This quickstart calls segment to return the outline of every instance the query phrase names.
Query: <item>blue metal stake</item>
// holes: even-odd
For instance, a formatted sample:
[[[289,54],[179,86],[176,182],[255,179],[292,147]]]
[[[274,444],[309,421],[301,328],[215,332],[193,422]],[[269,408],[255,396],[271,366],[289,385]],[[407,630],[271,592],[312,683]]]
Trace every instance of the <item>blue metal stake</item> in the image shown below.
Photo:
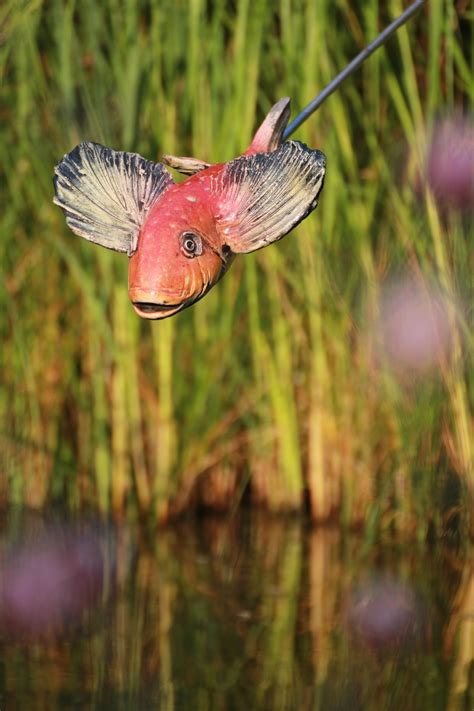
[[[417,0],[410,6],[374,40],[352,60],[348,66],[333,80],[327,85],[319,95],[314,98],[292,122],[287,127],[283,134],[283,140],[287,139],[312,113],[316,111],[327,98],[339,87],[341,83],[357,69],[373,52],[386,42],[388,38],[414,14],[421,8],[426,0]]]

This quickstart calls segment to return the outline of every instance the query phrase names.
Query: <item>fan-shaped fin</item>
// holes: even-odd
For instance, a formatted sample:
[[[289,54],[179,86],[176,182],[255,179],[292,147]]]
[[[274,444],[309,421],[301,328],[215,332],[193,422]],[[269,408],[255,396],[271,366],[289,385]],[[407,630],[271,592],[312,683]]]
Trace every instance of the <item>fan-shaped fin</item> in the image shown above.
[[[148,210],[164,191],[174,183],[172,177],[161,164],[151,162],[134,153],[121,152],[90,142],[80,144],[64,157],[56,167],[54,181],[56,195],[53,201],[64,210],[67,223],[74,232],[88,240],[113,250],[126,253],[130,256],[136,250],[139,232]]]
[[[241,157],[228,163],[220,178],[213,183],[213,192],[219,193],[217,208],[217,222],[224,242],[235,254],[255,251],[282,238],[316,207],[325,176],[325,155],[320,151],[311,149],[299,142],[291,141],[283,144],[275,151]]]

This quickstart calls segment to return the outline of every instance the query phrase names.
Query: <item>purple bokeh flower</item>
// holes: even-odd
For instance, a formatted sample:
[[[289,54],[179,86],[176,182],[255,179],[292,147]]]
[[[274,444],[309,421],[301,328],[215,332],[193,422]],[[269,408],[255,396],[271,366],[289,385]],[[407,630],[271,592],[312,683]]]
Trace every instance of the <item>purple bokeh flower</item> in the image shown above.
[[[354,588],[351,594],[347,608],[346,618],[348,626],[353,636],[359,641],[376,651],[391,651],[427,638],[427,620],[419,599],[412,587],[389,576],[370,579]]]
[[[439,205],[464,210],[468,210],[474,208],[474,123],[470,120],[459,116],[441,121],[435,126],[428,148],[426,159],[426,175],[427,181],[436,198]]]
[[[107,570],[103,549],[104,540],[95,529],[53,526],[34,541],[27,539],[11,547],[0,563],[0,629],[4,634],[16,636],[37,636],[61,629],[64,625],[78,620],[86,610],[100,600]]]
[[[424,374],[444,360],[449,359],[453,346],[453,319],[454,309],[449,314],[449,302],[439,289],[433,286],[429,287],[425,284],[410,277],[405,277],[383,286],[380,304],[380,311],[377,327],[378,334],[384,354],[392,366],[398,371],[407,371],[412,374]]]

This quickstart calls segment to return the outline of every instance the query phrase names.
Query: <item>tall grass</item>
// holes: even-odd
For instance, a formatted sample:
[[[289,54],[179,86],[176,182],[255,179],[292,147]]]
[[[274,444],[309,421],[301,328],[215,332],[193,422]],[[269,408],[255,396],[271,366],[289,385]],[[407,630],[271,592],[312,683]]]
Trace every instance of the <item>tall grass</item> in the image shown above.
[[[246,490],[256,504],[278,511],[301,510],[308,500],[314,521],[338,518],[346,526],[364,526],[370,538],[383,529],[424,537],[430,525],[439,529],[460,505],[467,511],[474,491],[469,396],[470,364],[460,338],[468,317],[452,312],[456,343],[449,363],[440,364],[439,376],[408,388],[374,357],[376,336],[367,326],[378,313],[381,283],[406,264],[426,283],[435,278],[452,304],[470,298],[469,225],[460,216],[440,214],[432,195],[414,190],[427,135],[436,116],[472,102],[473,88],[467,49],[472,31],[468,10],[457,12],[450,1],[431,3],[303,126],[296,137],[327,153],[328,174],[319,209],[281,244],[237,261],[221,284],[197,305],[170,321],[141,323],[127,302],[126,258],[83,244],[69,233],[59,210],[51,204],[53,165],[80,140],[89,139],[158,159],[161,152],[192,155],[214,162],[232,158],[246,148],[256,126],[276,99],[290,94],[295,113],[403,8],[398,0],[389,3],[303,0],[216,2],[59,1],[6,1],[0,10],[1,134],[0,296],[1,306],[0,397],[2,498],[39,506],[49,500],[66,500],[75,507],[92,503],[118,514],[163,520],[201,502],[216,508],[235,507]],[[455,492],[459,483],[448,508],[443,502],[448,489]]]

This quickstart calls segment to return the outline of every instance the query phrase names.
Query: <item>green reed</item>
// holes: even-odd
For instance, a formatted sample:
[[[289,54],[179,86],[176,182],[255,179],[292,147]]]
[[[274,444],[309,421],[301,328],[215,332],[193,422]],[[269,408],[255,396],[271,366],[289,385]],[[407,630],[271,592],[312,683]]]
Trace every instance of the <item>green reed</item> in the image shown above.
[[[161,152],[188,154],[213,161],[231,159],[247,146],[254,130],[275,99],[291,94],[294,112],[303,107],[403,6],[395,0],[379,12],[377,2],[285,0],[274,4],[241,0],[232,7],[225,0],[153,3],[129,1],[86,2],[7,0],[0,11],[2,210],[0,217],[0,324],[1,498],[35,505],[66,498],[74,507],[86,503],[127,516],[148,513],[161,520],[202,502],[219,508],[235,506],[248,485],[253,502],[276,511],[301,510],[308,499],[314,521],[337,518],[346,526],[365,526],[369,538],[384,529],[424,537],[431,521],[438,528],[450,514],[442,505],[444,489],[459,480],[463,494],[451,505],[466,508],[473,493],[469,366],[466,356],[466,316],[452,309],[455,343],[452,360],[440,368],[439,377],[407,390],[376,357],[377,342],[367,325],[377,316],[381,283],[405,264],[426,283],[435,277],[454,305],[470,294],[468,227],[457,215],[440,215],[431,194],[418,195],[413,188],[422,165],[427,132],[437,115],[473,99],[473,86],[467,53],[468,13],[459,18],[450,2],[433,3],[376,54],[294,136],[325,151],[329,170],[319,209],[287,239],[268,250],[238,260],[221,284],[197,305],[170,321],[141,323],[127,302],[126,259],[75,239],[51,202],[54,164],[80,140],[95,140],[157,160]]]

